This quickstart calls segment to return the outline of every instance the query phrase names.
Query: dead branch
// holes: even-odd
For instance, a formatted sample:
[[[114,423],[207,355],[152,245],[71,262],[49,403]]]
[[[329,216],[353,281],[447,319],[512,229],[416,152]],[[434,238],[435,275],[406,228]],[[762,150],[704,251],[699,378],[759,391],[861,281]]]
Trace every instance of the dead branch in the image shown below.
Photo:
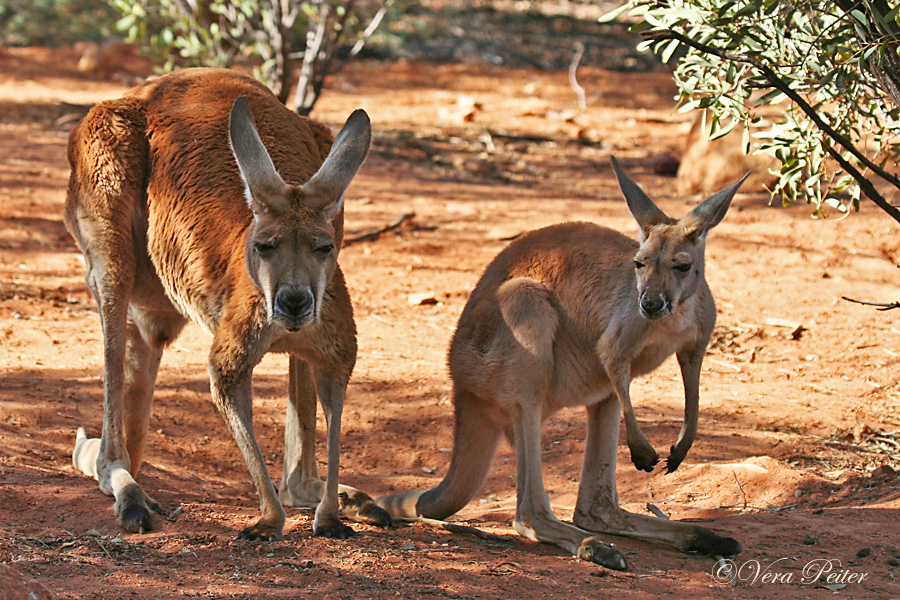
[[[843,300],[863,305],[878,307],[875,310],[884,311],[900,308],[900,301],[896,301],[891,303],[881,303],[854,299],[844,296],[840,296]]]
[[[386,226],[374,231],[356,236],[344,239],[343,244],[343,248],[359,242],[373,240],[390,231],[398,229],[406,222],[414,218],[416,214],[411,212],[402,214],[394,221]]]
[[[568,74],[569,83],[571,87],[577,95],[579,108],[582,112],[586,110],[586,106],[585,89],[577,82],[577,69],[585,50],[584,45],[580,42],[575,42],[575,53],[569,67]]]
[[[360,36],[359,38],[352,48],[349,55],[350,57],[354,57],[361,51],[368,40],[375,32],[391,6],[394,0],[386,0],[376,13],[372,20]]]
[[[471,526],[462,525],[434,519],[419,517],[418,521],[431,525],[435,525],[453,533],[466,534],[470,534],[482,539],[489,541],[504,542],[509,542],[513,541],[507,537],[486,532]]]

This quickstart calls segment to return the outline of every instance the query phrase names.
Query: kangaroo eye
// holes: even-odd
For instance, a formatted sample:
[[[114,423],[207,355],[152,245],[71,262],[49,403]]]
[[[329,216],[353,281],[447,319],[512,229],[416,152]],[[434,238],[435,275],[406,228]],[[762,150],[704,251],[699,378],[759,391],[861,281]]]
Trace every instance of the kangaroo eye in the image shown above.
[[[273,253],[277,245],[272,241],[268,242],[254,242],[253,247],[254,251],[261,256],[267,256]]]
[[[645,267],[645,265],[643,262],[636,260],[635,259],[634,264],[635,269],[641,269]]]
[[[334,244],[329,243],[315,248],[314,252],[322,256],[329,255],[335,248]]]
[[[675,266],[674,264],[674,269],[681,272],[688,272],[691,270],[692,266],[691,264],[676,264]]]

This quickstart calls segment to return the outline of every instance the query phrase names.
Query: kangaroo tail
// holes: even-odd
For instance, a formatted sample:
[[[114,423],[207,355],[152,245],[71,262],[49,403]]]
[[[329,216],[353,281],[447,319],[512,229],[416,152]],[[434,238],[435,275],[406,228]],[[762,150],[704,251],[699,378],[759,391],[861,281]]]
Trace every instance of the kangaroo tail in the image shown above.
[[[376,498],[375,502],[395,517],[415,518],[419,516],[437,519],[443,519],[457,512],[467,504],[481,487],[487,475],[502,434],[503,430],[495,415],[488,413],[480,399],[466,392],[455,392],[455,411],[454,447],[451,456],[451,463],[447,474],[438,486],[428,491],[414,491]]]

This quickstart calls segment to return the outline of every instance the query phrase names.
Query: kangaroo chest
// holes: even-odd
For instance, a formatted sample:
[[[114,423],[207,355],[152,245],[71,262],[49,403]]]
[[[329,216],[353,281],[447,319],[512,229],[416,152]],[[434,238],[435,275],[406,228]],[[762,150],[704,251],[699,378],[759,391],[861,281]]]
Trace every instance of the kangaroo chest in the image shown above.
[[[697,301],[685,305],[668,317],[657,321],[652,321],[646,332],[641,338],[630,360],[632,378],[651,372],[657,368],[670,356],[685,347],[695,344],[701,335]]]

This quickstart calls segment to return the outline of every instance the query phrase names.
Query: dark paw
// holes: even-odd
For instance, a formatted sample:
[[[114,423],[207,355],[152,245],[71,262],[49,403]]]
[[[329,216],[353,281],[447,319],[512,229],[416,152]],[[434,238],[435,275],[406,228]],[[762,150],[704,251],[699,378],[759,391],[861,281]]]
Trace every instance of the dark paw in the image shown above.
[[[126,486],[115,502],[115,511],[119,524],[124,530],[134,533],[145,533],[152,530],[153,526],[150,510],[162,514],[160,507],[155,501],[146,495],[136,483]]]
[[[631,454],[631,460],[637,469],[648,472],[652,472],[654,468],[659,461],[659,456],[652,447],[629,447]]]
[[[627,562],[622,554],[596,537],[590,537],[583,540],[578,550],[577,555],[579,559],[594,563],[613,570],[627,570]]]
[[[236,539],[242,540],[253,541],[273,542],[283,539],[283,528],[260,522],[257,523],[241,531],[238,535]]]
[[[347,539],[356,535],[356,532],[351,528],[343,523],[338,519],[324,521],[315,523],[313,531],[314,536],[319,536],[334,539]]]
[[[391,515],[385,510],[377,505],[372,498],[363,492],[357,491],[351,494],[345,493],[339,493],[340,511],[351,521],[385,528],[389,528],[393,527],[393,521]]]
[[[690,444],[684,447],[680,447],[677,445],[673,445],[670,449],[670,455],[666,461],[666,473],[673,473],[680,465],[686,456],[690,448]]]
[[[738,541],[732,538],[724,537],[720,536],[709,530],[701,527],[695,527],[693,533],[688,540],[684,551],[689,552],[694,552],[706,555],[711,555],[728,556],[740,553],[742,548]]]

